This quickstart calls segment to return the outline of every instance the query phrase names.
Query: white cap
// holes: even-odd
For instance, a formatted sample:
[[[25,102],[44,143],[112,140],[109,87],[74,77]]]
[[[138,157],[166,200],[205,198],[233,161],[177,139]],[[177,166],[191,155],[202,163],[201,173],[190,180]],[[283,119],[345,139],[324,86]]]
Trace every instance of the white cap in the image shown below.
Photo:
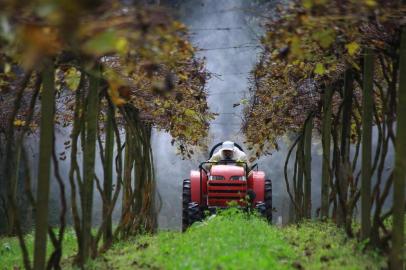
[[[222,150],[229,150],[233,151],[234,149],[234,142],[228,141],[226,141],[222,143]]]

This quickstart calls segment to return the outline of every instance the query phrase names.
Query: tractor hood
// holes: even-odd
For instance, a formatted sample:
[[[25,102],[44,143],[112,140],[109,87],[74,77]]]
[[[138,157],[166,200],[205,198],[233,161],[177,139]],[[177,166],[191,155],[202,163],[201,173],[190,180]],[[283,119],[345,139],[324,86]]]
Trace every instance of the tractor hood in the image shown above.
[[[233,176],[245,176],[245,171],[243,167],[234,165],[213,165],[211,169],[210,175],[215,176],[223,176],[224,178],[224,180],[231,180],[229,179]]]

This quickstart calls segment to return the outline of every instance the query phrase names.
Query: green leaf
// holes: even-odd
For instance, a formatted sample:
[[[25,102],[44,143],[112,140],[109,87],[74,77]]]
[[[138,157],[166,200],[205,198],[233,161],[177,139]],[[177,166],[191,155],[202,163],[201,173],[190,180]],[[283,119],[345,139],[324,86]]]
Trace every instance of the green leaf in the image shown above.
[[[322,48],[329,48],[333,43],[335,40],[335,32],[331,29],[328,29],[320,31],[314,33],[313,35],[313,39],[319,43]]]
[[[94,55],[99,56],[103,54],[115,51],[117,48],[117,40],[120,40],[119,39],[116,33],[112,28],[101,33],[98,33],[85,43],[83,49],[88,53]]]
[[[242,99],[240,102],[240,104],[244,105],[248,105],[249,103],[248,99]]]
[[[197,115],[197,114],[194,110],[190,109],[186,109],[185,112],[184,112],[186,116],[193,117]]]
[[[80,81],[80,73],[77,69],[72,67],[73,68],[69,68],[65,73],[65,82],[69,89],[73,90],[71,91],[76,91],[77,87],[78,88]]]
[[[301,47],[301,42],[299,37],[295,35],[291,39],[291,45],[290,43],[291,51],[292,55],[297,58],[301,58],[303,55],[303,51]]]
[[[317,63],[315,68],[314,71],[315,74],[322,75],[326,72],[324,65],[321,63]]]

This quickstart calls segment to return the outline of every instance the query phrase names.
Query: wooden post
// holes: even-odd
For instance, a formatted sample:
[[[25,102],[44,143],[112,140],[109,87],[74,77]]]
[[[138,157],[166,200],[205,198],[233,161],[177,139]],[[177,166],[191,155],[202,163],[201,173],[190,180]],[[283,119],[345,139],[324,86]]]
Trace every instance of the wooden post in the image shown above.
[[[390,268],[394,270],[397,269],[404,269],[403,253],[404,247],[404,228],[405,208],[404,204],[405,200],[406,163],[406,143],[405,139],[406,135],[406,27],[403,27],[402,32],[400,50],[399,49],[400,59],[400,66],[399,71],[400,75],[397,110],[397,133],[396,138],[395,161],[394,175],[393,212],[392,249],[390,259]]]
[[[304,194],[304,214],[305,218],[311,218],[311,180],[312,182],[311,175],[311,162],[312,158],[311,153],[312,133],[313,125],[313,117],[309,117],[305,125],[304,138]]]
[[[43,88],[41,94],[41,112],[40,135],[40,144],[38,166],[38,180],[36,201],[35,222],[34,264],[34,270],[41,270],[45,269],[46,259],[46,253],[48,226],[48,210],[50,181],[51,159],[53,145],[54,111],[55,94],[54,77],[54,71],[53,60],[47,59],[44,64],[44,67],[41,73],[43,85]]]
[[[92,238],[91,235],[92,224],[93,194],[95,175],[95,153],[97,133],[99,106],[99,77],[100,67],[96,66],[93,70],[94,74],[89,74],[89,94],[88,92],[85,120],[85,131],[86,129],[83,163],[83,188],[81,196],[82,206],[82,242],[81,244],[82,250],[80,254],[80,264],[84,265],[89,258]]]
[[[297,178],[297,184],[295,198],[296,204],[298,205],[298,209],[295,216],[295,221],[298,222],[303,218],[304,214],[303,193],[303,186],[304,166],[303,147],[303,143],[304,139],[302,137],[298,143],[298,146],[296,155],[298,155]]]
[[[353,72],[350,68],[345,71],[344,94],[344,100],[342,117],[341,144],[341,152],[342,160],[349,160],[350,145],[351,125],[352,106],[353,90]]]
[[[330,169],[330,156],[331,152],[330,148],[331,144],[331,133],[332,99],[332,95],[333,91],[331,86],[327,86],[324,93],[323,98],[322,138],[323,157],[322,160],[322,172],[321,195],[321,219],[328,217],[329,213],[329,197]]]

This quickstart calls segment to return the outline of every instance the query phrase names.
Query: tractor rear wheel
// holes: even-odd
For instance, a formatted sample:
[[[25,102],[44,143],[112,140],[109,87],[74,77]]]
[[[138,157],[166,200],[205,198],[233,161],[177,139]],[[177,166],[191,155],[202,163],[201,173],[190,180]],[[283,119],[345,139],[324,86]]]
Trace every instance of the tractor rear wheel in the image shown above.
[[[191,186],[190,179],[187,179],[183,180],[182,200],[182,231],[185,231],[190,224],[189,221],[189,213],[188,208],[189,210],[189,204],[191,201]]]
[[[265,181],[265,191],[264,195],[265,205],[265,214],[264,212],[265,217],[270,224],[272,221],[272,210],[273,212],[272,203],[272,181],[268,179],[266,180]]]

